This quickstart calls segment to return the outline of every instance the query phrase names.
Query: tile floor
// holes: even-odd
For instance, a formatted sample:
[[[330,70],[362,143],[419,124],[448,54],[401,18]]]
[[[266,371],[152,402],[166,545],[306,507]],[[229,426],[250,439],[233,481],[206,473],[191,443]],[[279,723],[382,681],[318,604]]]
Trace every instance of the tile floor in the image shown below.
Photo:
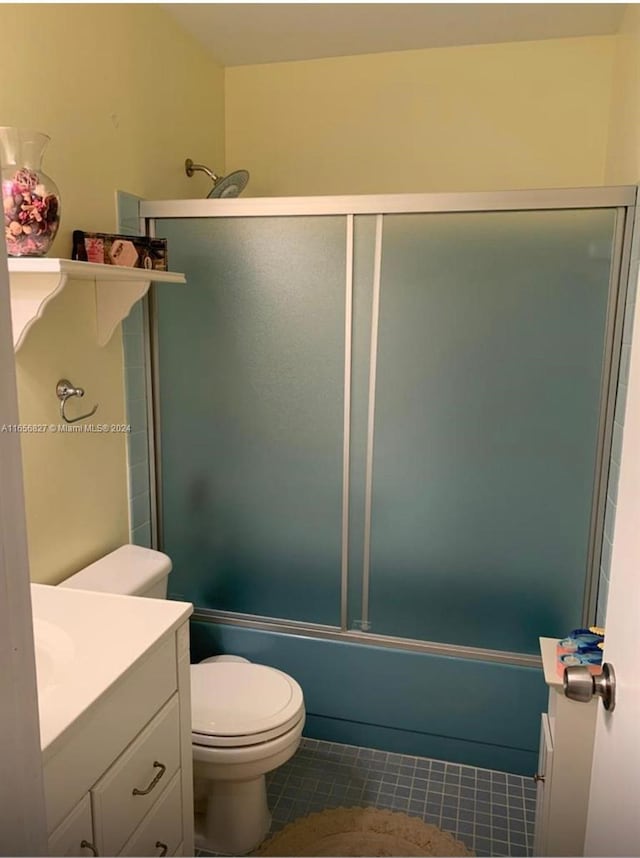
[[[535,786],[531,778],[434,760],[303,738],[300,749],[288,763],[267,776],[269,804],[273,817],[272,834],[300,816],[338,806],[373,806],[415,815],[450,832],[481,856],[528,856],[532,854],[533,829],[535,809]]]

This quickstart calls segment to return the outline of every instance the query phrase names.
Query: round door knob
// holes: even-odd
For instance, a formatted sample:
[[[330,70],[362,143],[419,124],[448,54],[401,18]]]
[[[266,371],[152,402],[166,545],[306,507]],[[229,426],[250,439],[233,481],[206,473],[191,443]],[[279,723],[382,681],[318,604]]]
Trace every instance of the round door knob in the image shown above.
[[[615,689],[616,683],[615,674],[612,664],[604,663],[600,674],[592,675],[586,666],[571,666],[565,668],[563,678],[564,695],[577,702],[589,703],[593,696],[600,696],[606,710],[612,712],[615,707]]]
[[[587,703],[591,701],[594,693],[593,682],[593,677],[586,666],[571,666],[565,668],[563,678],[564,693],[566,697],[577,702]]]

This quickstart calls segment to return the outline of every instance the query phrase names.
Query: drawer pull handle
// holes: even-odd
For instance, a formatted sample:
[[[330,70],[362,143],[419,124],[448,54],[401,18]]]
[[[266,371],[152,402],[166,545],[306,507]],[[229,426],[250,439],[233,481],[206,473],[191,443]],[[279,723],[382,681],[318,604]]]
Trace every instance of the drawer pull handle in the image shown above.
[[[168,849],[168,848],[167,844],[160,842],[162,841],[157,841],[155,845],[157,849],[161,849],[161,850],[158,854],[160,855],[158,856],[163,856],[167,855]]]
[[[133,795],[147,795],[153,790],[166,771],[166,766],[158,761],[154,761],[153,766],[155,768],[159,768],[160,770],[152,780],[147,788],[143,790],[141,790],[134,788],[132,792]]]
[[[96,849],[94,845],[90,842],[86,840],[82,840],[80,845],[82,849],[87,849],[91,851],[92,855],[97,856],[99,854]]]

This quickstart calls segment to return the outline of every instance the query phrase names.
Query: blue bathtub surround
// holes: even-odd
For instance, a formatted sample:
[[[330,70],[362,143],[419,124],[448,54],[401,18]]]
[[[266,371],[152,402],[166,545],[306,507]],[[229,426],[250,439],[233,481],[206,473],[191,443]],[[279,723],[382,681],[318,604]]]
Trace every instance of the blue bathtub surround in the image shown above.
[[[123,342],[125,373],[125,396],[127,421],[131,426],[131,431],[127,437],[130,532],[131,543],[151,548],[150,466],[149,459],[147,396],[147,372],[145,346],[143,304],[138,300],[123,323]],[[125,235],[140,235],[139,212],[139,197],[118,190],[116,196],[118,232]]]
[[[448,831],[480,856],[531,856],[535,810],[535,785],[531,779],[517,775],[460,765],[427,758],[383,752],[356,746],[303,739],[300,749],[289,762],[267,776],[269,805],[273,815],[271,835],[299,817],[334,807],[374,807],[407,813]]]
[[[191,625],[191,657],[194,662],[216,653],[233,653],[282,670],[296,679],[303,688],[307,712],[306,737],[333,742],[377,748],[390,752],[423,756],[528,776],[536,772],[540,713],[546,708],[547,692],[541,669],[484,662],[271,632],[195,620]]]

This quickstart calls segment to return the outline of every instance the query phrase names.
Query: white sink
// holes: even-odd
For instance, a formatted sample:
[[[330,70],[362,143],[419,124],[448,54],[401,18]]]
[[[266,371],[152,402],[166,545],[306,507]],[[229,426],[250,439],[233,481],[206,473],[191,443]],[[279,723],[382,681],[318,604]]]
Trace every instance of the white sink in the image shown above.
[[[53,623],[34,616],[33,618],[36,668],[38,692],[40,696],[60,681],[68,669],[75,655],[75,647],[71,637],[65,630]]]
[[[191,605],[165,600],[118,595],[36,584],[31,584],[31,594],[40,723],[41,746],[45,763],[55,755],[88,710],[95,706],[103,695],[157,645],[160,638],[178,628],[188,617],[192,610]]]

